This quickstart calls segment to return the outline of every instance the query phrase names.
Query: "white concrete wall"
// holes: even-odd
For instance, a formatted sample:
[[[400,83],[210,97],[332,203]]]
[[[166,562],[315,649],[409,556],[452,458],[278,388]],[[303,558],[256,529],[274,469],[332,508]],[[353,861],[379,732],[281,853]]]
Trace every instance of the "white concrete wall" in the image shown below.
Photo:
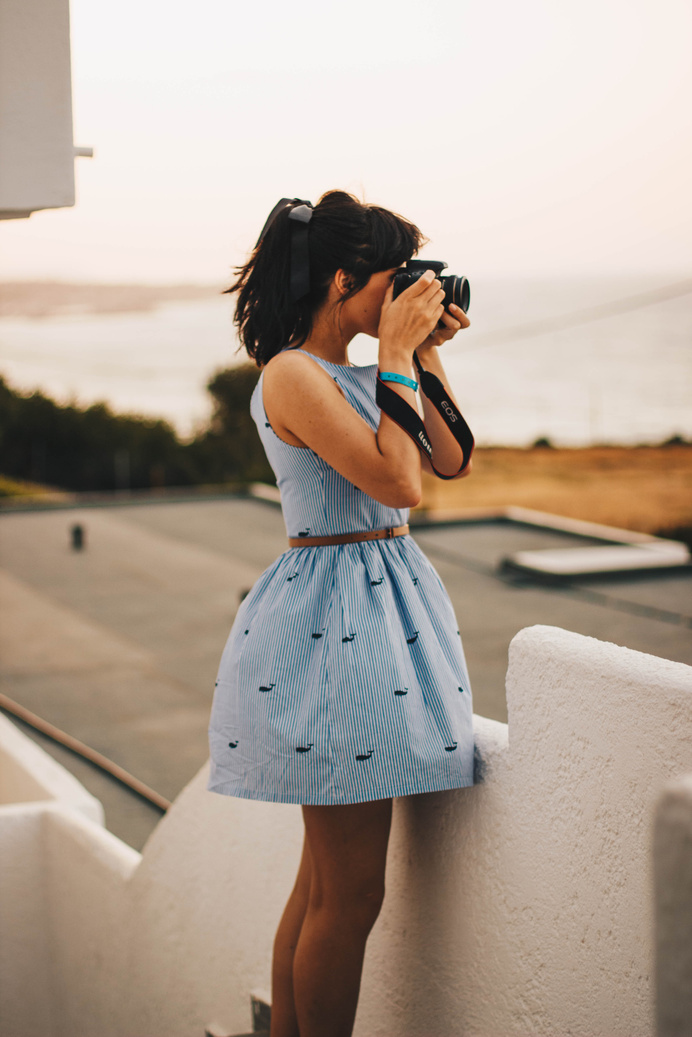
[[[361,1037],[508,1037],[512,1034],[635,1037],[654,1034],[652,879],[650,857],[654,802],[670,777],[692,770],[692,669],[553,628],[537,627],[522,631],[512,643],[508,679],[509,727],[476,717],[477,740],[487,764],[483,785],[396,802],[386,906],[369,943],[356,1033]],[[12,983],[5,986],[13,1025],[2,1028],[7,1037],[62,1037],[84,1031],[84,1018],[100,1037],[187,1037],[214,1021],[231,1033],[249,1029],[249,992],[268,987],[272,936],[297,866],[301,839],[300,808],[235,800],[206,792],[206,765],[181,794],[139,855],[71,809],[55,806],[15,808],[13,846],[3,852],[10,867],[9,893],[0,907],[0,933],[14,933],[32,884],[23,877],[23,860],[32,859],[33,882],[43,881],[43,898],[35,898],[23,923],[26,942],[12,958]],[[21,977],[35,968],[43,980],[25,1009]],[[40,919],[49,944],[47,952],[33,931]]]
[[[658,803],[656,814],[654,844],[654,859],[656,919],[656,986],[657,1030],[659,1037],[686,1037],[692,1033],[692,774],[688,774],[667,785]]]
[[[389,902],[371,947],[357,1032],[360,1037],[378,1037],[395,1032],[402,1034],[553,1035],[560,1034],[632,1037],[654,1033],[651,843],[654,803],[665,781],[692,768],[692,668],[552,628],[536,627],[522,631],[511,644],[507,685],[510,746],[498,760],[485,787],[446,797],[430,797],[401,804],[394,835]]]
[[[75,202],[69,21],[69,0],[0,0],[0,218],[19,218],[39,209],[72,206]]]
[[[23,804],[19,806],[5,806],[0,809],[0,1032],[5,1037],[54,1037],[55,992],[49,942],[46,937],[46,928],[50,913],[45,877],[47,864],[43,847],[45,805]]]
[[[72,808],[46,802],[0,808],[0,1033],[5,1037],[72,1037],[95,1033],[124,1037],[152,1037],[136,1023],[146,991],[139,988],[131,1005],[122,985],[127,951],[136,949],[137,928],[130,929],[128,881],[141,859],[139,853]]]
[[[104,813],[102,804],[84,788],[82,784],[37,745],[22,735],[18,728],[4,715],[0,713],[0,804],[17,804],[23,802],[53,800],[75,809],[97,824],[104,825]]]

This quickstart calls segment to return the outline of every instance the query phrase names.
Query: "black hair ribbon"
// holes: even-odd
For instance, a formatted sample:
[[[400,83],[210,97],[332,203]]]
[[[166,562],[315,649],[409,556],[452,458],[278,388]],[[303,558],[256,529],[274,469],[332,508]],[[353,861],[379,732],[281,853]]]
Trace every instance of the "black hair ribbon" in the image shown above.
[[[290,293],[293,302],[298,301],[310,292],[310,274],[308,228],[313,212],[312,202],[296,198],[282,198],[274,207],[268,217],[258,239],[255,248],[259,246],[276,217],[287,207],[292,208],[287,217],[291,222]]]
[[[433,449],[428,437],[426,428],[418,412],[412,407],[395,391],[378,377],[376,385],[376,403],[388,416],[400,426],[427,457],[434,472],[440,479],[452,479],[461,474],[469,465],[474,447],[474,437],[467,423],[449,396],[442,382],[431,372],[424,370],[415,352],[413,357],[418,373],[421,392],[431,401],[442,417],[462,450],[462,464],[458,471],[450,475],[446,475],[438,471],[433,462]]]

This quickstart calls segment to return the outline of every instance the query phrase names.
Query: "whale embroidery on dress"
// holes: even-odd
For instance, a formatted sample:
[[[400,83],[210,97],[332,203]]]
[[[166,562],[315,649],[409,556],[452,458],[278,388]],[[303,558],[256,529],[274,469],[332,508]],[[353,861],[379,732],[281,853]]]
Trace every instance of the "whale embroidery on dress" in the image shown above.
[[[343,637],[342,639],[342,643],[351,642],[354,640],[355,634],[351,634],[353,635]]]
[[[380,579],[375,580],[371,580],[370,583],[371,586],[376,586],[380,585],[383,581],[383,577],[378,578]]]
[[[447,752],[451,752],[456,750],[457,748],[457,742],[455,742],[449,746],[445,746],[445,751]]]
[[[407,644],[412,644],[416,642],[418,637],[419,633],[417,630],[410,638],[407,638]]]
[[[228,743],[229,747],[229,748],[233,749],[237,747],[238,745],[238,740],[236,740],[236,741]]]
[[[312,633],[311,637],[314,639],[318,639],[322,637],[324,635],[320,632],[314,632],[316,633]]]
[[[273,684],[267,685],[269,686],[265,685],[259,687],[259,691],[262,692],[266,692],[271,691],[275,686],[274,682]]]
[[[300,746],[296,748],[296,752],[301,753],[306,753],[310,751],[313,746],[314,743],[308,743],[308,745],[304,747]]]
[[[408,694],[408,688],[404,688],[406,689],[397,689],[394,691],[394,695],[399,696],[404,696]]]
[[[310,527],[307,527],[307,529],[303,531],[299,531],[298,534],[299,537],[305,537],[309,535],[310,531]]]
[[[364,761],[370,759],[374,751],[375,750],[371,749],[366,754],[356,755],[356,761]]]
[[[299,573],[298,570],[291,575],[287,577],[287,582],[289,582],[296,578]]]

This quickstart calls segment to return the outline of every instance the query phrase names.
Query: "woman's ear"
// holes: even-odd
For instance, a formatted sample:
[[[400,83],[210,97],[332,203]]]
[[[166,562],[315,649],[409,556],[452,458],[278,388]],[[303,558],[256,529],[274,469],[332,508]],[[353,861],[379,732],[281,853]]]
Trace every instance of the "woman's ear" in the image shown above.
[[[334,284],[338,292],[339,296],[343,297],[352,289],[352,276],[345,271],[339,268],[334,276]]]

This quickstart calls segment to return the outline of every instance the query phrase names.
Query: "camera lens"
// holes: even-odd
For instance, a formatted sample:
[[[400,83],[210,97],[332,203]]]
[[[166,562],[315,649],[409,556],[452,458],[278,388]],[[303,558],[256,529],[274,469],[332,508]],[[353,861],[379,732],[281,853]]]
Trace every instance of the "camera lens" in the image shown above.
[[[470,288],[468,280],[463,276],[449,275],[441,279],[445,292],[445,308],[448,309],[451,304],[457,305],[466,313],[470,303]]]

